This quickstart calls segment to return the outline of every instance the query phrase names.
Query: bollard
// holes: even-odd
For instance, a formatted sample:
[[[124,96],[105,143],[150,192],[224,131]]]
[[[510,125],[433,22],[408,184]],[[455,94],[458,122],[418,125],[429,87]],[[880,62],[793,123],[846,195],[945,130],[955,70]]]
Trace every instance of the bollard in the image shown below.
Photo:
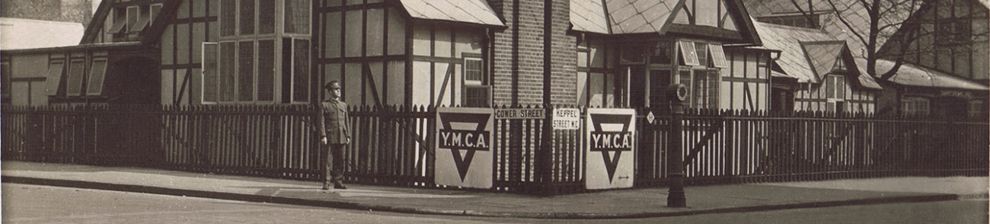
[[[686,207],[686,198],[684,190],[684,170],[681,138],[682,134],[682,119],[684,107],[683,102],[688,98],[688,90],[684,84],[671,84],[667,90],[667,95],[670,103],[672,116],[670,129],[668,133],[668,143],[667,148],[668,152],[667,161],[668,166],[669,190],[667,200],[667,207]]]

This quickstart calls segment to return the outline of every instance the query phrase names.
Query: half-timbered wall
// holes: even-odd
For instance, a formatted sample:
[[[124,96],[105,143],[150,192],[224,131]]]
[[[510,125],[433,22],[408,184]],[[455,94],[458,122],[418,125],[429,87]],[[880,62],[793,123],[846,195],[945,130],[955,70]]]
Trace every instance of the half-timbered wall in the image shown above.
[[[921,22],[917,40],[913,41],[907,50],[905,59],[914,64],[934,69],[972,80],[982,80],[986,84],[986,80],[990,79],[990,46],[990,20],[988,20],[988,9],[980,3],[974,0],[942,0],[938,1],[929,1],[935,4],[920,17],[912,18],[914,22]],[[893,57],[901,54],[900,50],[899,36],[886,44],[883,51]],[[908,32],[903,28],[898,35],[903,35]]]
[[[178,105],[199,104],[203,103],[203,66],[204,52],[203,47],[205,42],[216,42],[219,38],[217,15],[220,10],[221,0],[195,0],[193,1],[182,1],[176,12],[175,17],[165,29],[162,34],[159,44],[161,51],[161,103]]]
[[[3,73],[5,93],[9,98],[11,105],[46,105],[50,103],[84,103],[92,101],[101,102],[108,98],[104,90],[109,67],[108,54],[104,51],[75,51],[73,52],[45,52],[10,55],[4,55],[4,59],[0,62],[0,68]]]
[[[408,52],[412,50],[410,27],[412,23],[407,19],[401,9],[385,3],[381,0],[354,1],[331,0],[323,2],[319,9],[321,32],[319,40],[322,52],[317,55],[323,84],[333,80],[340,81],[344,101],[352,105],[402,105],[412,103],[415,97],[408,93],[414,88],[409,81],[413,75],[410,68]],[[431,85],[422,85],[414,87],[429,91]],[[431,105],[423,100],[416,104]],[[429,52],[429,46],[420,48]]]
[[[839,75],[831,74],[824,77],[823,81],[819,83],[801,83],[795,94],[795,111],[819,111],[836,112],[837,105],[843,105],[842,111],[854,113],[872,113],[876,112],[876,91],[864,90],[851,82],[857,82],[846,75]]]
[[[726,56],[729,64],[728,69],[721,72],[722,76],[720,91],[720,109],[768,110],[769,102],[769,71],[768,66],[770,58],[768,51],[740,48],[725,48]]]
[[[468,97],[476,97],[480,94],[484,99],[482,103],[474,103],[470,106],[489,106],[490,98],[487,93],[490,92],[490,81],[487,75],[487,69],[481,69],[479,74],[475,73],[471,78],[465,73],[467,67],[478,68],[486,68],[482,49],[484,45],[484,30],[474,30],[431,24],[418,23],[414,25],[412,38],[413,58],[412,68],[413,74],[411,80],[415,88],[412,89],[412,105],[441,105],[448,106],[469,104]],[[470,93],[477,95],[472,96],[468,95],[469,91],[480,91],[484,93]]]

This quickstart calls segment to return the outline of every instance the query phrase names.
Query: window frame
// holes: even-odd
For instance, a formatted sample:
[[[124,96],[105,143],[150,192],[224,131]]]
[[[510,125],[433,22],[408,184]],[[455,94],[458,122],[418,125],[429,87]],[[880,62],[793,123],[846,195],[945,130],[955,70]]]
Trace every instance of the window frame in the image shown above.
[[[84,96],[85,88],[84,90],[86,76],[87,72],[86,60],[83,58],[74,58],[69,60],[68,67],[68,73],[66,89],[66,97],[77,97]],[[77,67],[73,66],[77,64],[82,66],[78,73],[73,73],[73,69]],[[78,93],[72,91],[74,86],[78,86]],[[78,85],[74,82],[73,77],[76,77],[78,80]]]
[[[155,18],[160,14],[161,10],[163,7],[163,3],[154,3],[149,6],[149,24],[154,24]],[[156,12],[156,8],[158,9]]]
[[[220,101],[220,90],[219,86],[220,80],[220,63],[219,59],[220,53],[220,42],[202,42],[201,55],[203,58],[201,61],[201,83],[200,81],[201,89],[200,100],[201,104],[218,104]],[[211,71],[213,72],[214,82],[212,88],[208,88],[207,73]],[[211,102],[206,98],[208,94],[205,94],[207,89],[215,91],[214,98]],[[207,60],[212,60],[215,66],[212,70],[207,68]],[[210,54],[207,54],[208,49],[211,45],[215,54],[210,57]]]
[[[140,7],[136,5],[131,5],[133,6],[127,6],[125,11],[126,17],[125,15],[126,21],[125,20],[126,26],[126,33],[130,34],[132,33],[136,33],[134,29],[141,20],[141,11]],[[132,9],[135,11],[136,15],[132,15]],[[132,17],[133,19],[133,24],[132,21]]]
[[[468,54],[466,53],[462,55],[462,83],[463,83],[461,92],[462,95],[460,105],[467,107],[490,107],[492,104],[492,96],[490,83],[485,67],[485,61],[481,54]],[[477,105],[470,103],[468,96],[470,91],[475,89],[482,89],[486,92],[483,105]],[[478,69],[480,80],[468,80],[468,61],[473,61],[477,62],[479,66]]]
[[[47,72],[46,83],[46,92],[48,96],[57,96],[59,92],[62,80],[66,71],[65,70],[66,64],[64,59],[50,61],[48,65],[49,67]],[[53,67],[57,73],[59,74],[53,74]]]
[[[312,0],[280,0],[275,4],[281,3],[279,7],[282,9],[281,20],[281,24],[276,19],[276,24],[280,24],[282,29],[281,30],[283,34],[290,35],[311,35],[313,31],[311,27],[312,27],[313,15]],[[289,24],[286,22],[288,17],[287,11],[288,5],[290,1],[306,1],[306,9],[304,10],[308,15],[306,21],[307,21],[306,28],[306,32],[289,32]],[[276,13],[276,18],[278,18],[278,13]]]
[[[87,96],[100,96],[104,92],[105,86],[104,86],[109,66],[109,62],[107,58],[95,58],[90,62],[89,71],[89,75],[86,84],[85,92]],[[102,62],[102,66],[97,66],[97,62]],[[98,73],[96,70],[97,68],[103,68]],[[98,87],[98,92],[93,90]],[[93,79],[100,78],[97,80]]]

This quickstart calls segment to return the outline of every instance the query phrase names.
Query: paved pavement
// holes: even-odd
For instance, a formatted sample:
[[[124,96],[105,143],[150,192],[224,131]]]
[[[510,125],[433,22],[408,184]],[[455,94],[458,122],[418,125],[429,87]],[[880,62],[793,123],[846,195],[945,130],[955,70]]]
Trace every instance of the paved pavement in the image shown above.
[[[250,201],[408,213],[530,218],[636,218],[769,210],[888,203],[944,201],[971,198],[987,198],[988,177],[911,177],[761,184],[746,184],[686,187],[689,208],[666,208],[666,188],[619,190],[546,197],[502,193],[354,185],[345,190],[321,191],[317,182],[217,175],[149,169],[18,162],[2,162],[0,172],[5,182],[74,187]]]

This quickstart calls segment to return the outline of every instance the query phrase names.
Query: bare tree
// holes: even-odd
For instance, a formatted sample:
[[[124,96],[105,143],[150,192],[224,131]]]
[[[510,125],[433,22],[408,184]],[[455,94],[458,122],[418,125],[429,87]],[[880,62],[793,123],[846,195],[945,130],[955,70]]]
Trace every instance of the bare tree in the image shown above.
[[[849,35],[846,39],[862,46],[861,55],[866,61],[865,71],[873,77],[883,80],[888,80],[894,76],[900,68],[908,55],[927,53],[933,46],[911,46],[921,38],[933,36],[936,29],[929,30],[921,29],[921,25],[929,22],[919,17],[932,9],[937,2],[933,0],[790,0],[791,4],[803,15],[807,16],[809,21],[815,20],[815,10],[832,12],[845,32]],[[892,61],[894,65],[884,70],[878,69],[877,62],[883,59]],[[822,8],[816,10],[816,5]]]

